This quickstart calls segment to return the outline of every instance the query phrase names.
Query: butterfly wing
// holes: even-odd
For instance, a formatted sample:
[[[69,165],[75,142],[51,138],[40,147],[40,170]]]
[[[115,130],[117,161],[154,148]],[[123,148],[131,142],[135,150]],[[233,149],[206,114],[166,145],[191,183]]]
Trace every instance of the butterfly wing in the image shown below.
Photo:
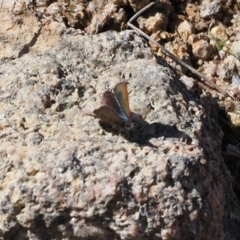
[[[102,95],[101,101],[101,105],[104,106],[105,106],[109,107],[117,112],[122,112],[121,107],[117,101],[115,96],[112,92],[108,91],[105,91]]]
[[[122,82],[118,84],[117,84],[114,89],[114,92],[117,99],[124,114],[128,119],[129,121],[131,118],[131,114],[129,106],[129,101],[127,88],[127,84],[126,82]]]
[[[98,118],[109,123],[121,125],[125,123],[126,121],[126,117],[123,112],[115,96],[112,92],[108,91],[105,91],[102,96],[101,100],[101,104],[102,106],[94,111],[94,113],[96,116]]]
[[[109,107],[116,112],[119,117],[120,118],[126,122],[130,119],[128,117],[125,113],[124,109],[122,109],[122,106],[118,100],[117,96],[113,93],[109,91],[105,91],[102,96],[101,102],[102,106],[106,106]]]
[[[101,107],[93,111],[96,117],[108,123],[115,125],[121,125],[125,124],[125,121],[121,118],[118,115],[116,111],[111,108],[107,106],[101,106]]]

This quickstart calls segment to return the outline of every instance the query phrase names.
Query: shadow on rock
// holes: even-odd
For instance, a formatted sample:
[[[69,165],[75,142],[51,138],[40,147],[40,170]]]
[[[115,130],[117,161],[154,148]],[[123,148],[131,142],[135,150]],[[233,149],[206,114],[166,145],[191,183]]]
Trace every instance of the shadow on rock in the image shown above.
[[[134,126],[130,130],[123,126],[113,126],[106,122],[102,120],[99,121],[100,126],[106,131],[108,132],[112,132],[114,134],[123,136],[126,139],[131,142],[134,142],[140,145],[147,145],[152,147],[156,147],[148,141],[153,138],[158,138],[162,137],[167,138],[177,138],[181,139],[187,143],[189,145],[192,141],[191,137],[190,137],[186,134],[184,132],[180,131],[174,126],[167,125],[160,123],[157,122],[150,124],[145,121],[139,116],[138,115],[137,120],[135,117],[132,121]]]

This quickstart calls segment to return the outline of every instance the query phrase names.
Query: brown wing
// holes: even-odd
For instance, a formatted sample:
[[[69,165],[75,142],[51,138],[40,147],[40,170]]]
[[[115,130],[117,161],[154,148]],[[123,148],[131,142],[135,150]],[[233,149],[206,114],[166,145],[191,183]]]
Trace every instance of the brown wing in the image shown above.
[[[109,91],[105,91],[102,96],[101,102],[102,106],[105,106],[110,108],[116,112],[116,114],[126,122],[129,120],[129,119],[122,108],[122,107],[119,102],[114,93],[113,93]]]
[[[118,113],[122,111],[121,108],[121,107],[117,101],[116,97],[115,97],[114,93],[113,93],[109,91],[105,91],[102,95],[101,102],[102,106],[106,106],[111,108],[117,112],[118,112]]]
[[[107,106],[101,106],[101,107],[93,111],[96,117],[110,124],[115,125],[124,125],[125,123],[125,121],[121,118],[120,118],[115,110]]]

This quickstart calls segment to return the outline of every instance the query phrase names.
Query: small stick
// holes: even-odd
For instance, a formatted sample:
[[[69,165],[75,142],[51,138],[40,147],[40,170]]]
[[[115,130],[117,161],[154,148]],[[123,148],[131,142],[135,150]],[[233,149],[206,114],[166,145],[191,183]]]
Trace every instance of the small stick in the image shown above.
[[[158,1],[151,2],[151,3],[147,5],[133,16],[128,22],[128,26],[135,30],[137,34],[144,36],[147,39],[161,49],[163,53],[172,59],[176,62],[181,66],[186,68],[198,76],[202,79],[206,81],[208,84],[221,93],[225,96],[227,97],[228,96],[232,98],[229,93],[219,87],[205,76],[186,63],[181,60],[174,55],[165,48],[164,47],[141,30],[133,25],[131,22],[152,6],[160,0],[156,0]]]

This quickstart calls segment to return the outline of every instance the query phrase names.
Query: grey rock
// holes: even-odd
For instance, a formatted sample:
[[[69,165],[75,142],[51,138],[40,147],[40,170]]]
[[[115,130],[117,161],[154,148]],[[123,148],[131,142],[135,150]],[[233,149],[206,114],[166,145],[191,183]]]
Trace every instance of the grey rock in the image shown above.
[[[206,41],[204,40],[200,40],[192,44],[192,53],[195,59],[199,59],[204,60],[208,59],[212,52],[212,48],[210,44]]]
[[[35,145],[39,145],[41,142],[43,138],[42,135],[37,132],[38,133],[30,133],[28,137],[27,136],[27,140],[30,142],[27,144],[31,145],[29,144]]]
[[[200,12],[200,17],[202,18],[206,18],[213,17],[220,13],[221,11],[221,2],[218,0],[216,0],[209,3],[209,1],[205,1],[202,5]]]
[[[230,220],[239,215],[240,209],[231,188],[231,178],[221,157],[221,139],[223,135],[215,120],[211,118],[204,108],[175,76],[171,70],[158,64],[143,40],[132,31],[116,32],[112,31],[93,36],[83,36],[77,32],[66,32],[53,49],[31,51],[14,60],[3,61],[1,65],[1,105],[0,124],[1,128],[0,151],[1,203],[0,238],[5,239],[182,239],[234,239],[238,232],[238,223]],[[126,135],[120,132],[114,132],[100,125],[98,120],[91,116],[92,110],[99,106],[101,93],[112,88],[121,81],[128,81],[130,106],[137,123],[135,128]],[[138,117],[141,112],[145,112],[145,118]],[[150,110],[146,112],[146,106],[150,106]]]

